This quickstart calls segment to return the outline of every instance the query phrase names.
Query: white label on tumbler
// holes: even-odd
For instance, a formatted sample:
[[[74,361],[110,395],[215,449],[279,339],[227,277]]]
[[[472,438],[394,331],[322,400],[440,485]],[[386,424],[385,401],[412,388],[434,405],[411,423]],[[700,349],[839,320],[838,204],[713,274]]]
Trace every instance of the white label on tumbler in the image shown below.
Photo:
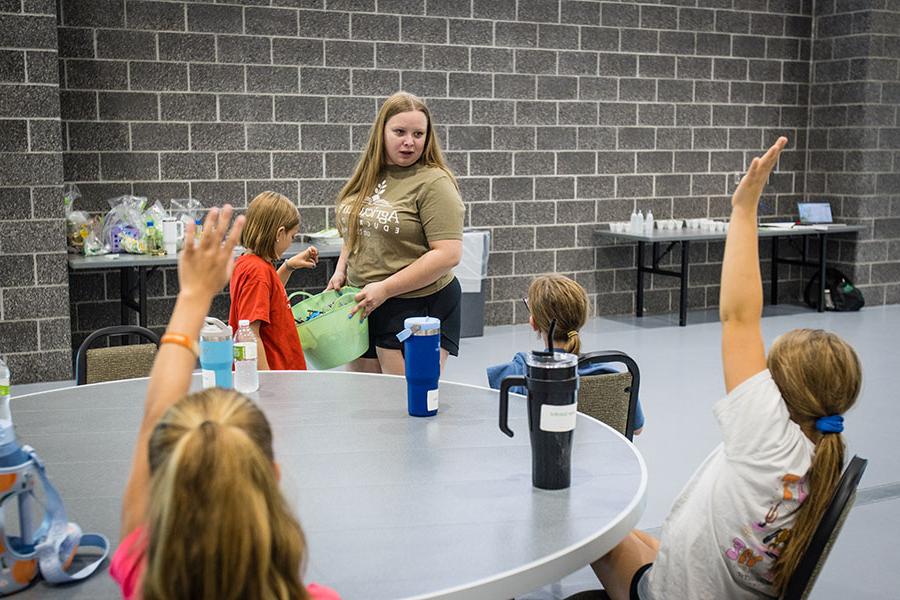
[[[565,405],[541,405],[540,430],[550,432],[564,432],[574,430],[576,425],[577,403]]]
[[[216,386],[215,375],[215,371],[211,370],[203,369],[201,370],[202,380],[202,385],[203,389],[212,388]]]
[[[433,390],[427,390],[427,410],[430,411],[438,410],[439,400],[439,392],[438,388]]]

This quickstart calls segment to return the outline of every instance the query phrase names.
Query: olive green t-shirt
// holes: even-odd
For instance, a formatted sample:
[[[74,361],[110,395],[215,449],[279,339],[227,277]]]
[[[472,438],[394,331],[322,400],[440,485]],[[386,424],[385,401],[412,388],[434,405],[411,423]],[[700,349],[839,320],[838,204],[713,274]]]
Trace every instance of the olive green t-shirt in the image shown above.
[[[444,240],[461,240],[465,210],[461,197],[451,177],[439,168],[420,165],[408,167],[387,166],[373,194],[366,199],[360,212],[357,250],[348,257],[347,274],[349,284],[356,287],[383,280],[411,264],[430,249],[429,242]],[[425,287],[398,296],[408,298],[424,297],[438,291],[451,282],[454,276],[452,270]],[[340,206],[342,230],[346,230],[347,217],[354,197],[350,197]]]

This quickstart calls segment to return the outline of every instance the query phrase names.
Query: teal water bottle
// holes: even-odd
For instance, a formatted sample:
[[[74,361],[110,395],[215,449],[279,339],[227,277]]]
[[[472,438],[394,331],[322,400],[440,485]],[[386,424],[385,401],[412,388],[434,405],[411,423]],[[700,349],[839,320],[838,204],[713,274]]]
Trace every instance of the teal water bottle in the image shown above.
[[[408,413],[412,416],[426,417],[436,415],[438,411],[438,385],[440,374],[440,320],[435,317],[413,317],[405,319],[404,324],[405,329],[397,334],[397,338],[404,343],[405,369],[408,397]]]

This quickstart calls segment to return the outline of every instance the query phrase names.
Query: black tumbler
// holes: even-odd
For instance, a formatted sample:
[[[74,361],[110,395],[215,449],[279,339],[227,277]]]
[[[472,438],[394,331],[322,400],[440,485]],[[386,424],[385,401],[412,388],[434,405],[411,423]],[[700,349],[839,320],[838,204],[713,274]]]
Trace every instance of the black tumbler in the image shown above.
[[[556,352],[531,352],[526,357],[526,377],[514,376],[503,378],[500,389],[499,427],[508,437],[514,435],[508,426],[508,397],[510,386],[524,386],[527,391],[528,421],[532,452],[532,478],[534,487],[550,490],[564,489],[570,487],[572,439],[576,421],[578,380],[577,372],[578,358],[575,354]]]

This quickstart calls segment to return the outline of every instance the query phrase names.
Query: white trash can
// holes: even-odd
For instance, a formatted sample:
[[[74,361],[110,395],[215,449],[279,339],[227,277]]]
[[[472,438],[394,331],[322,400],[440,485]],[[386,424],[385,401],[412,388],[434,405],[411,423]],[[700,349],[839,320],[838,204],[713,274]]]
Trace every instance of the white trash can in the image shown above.
[[[466,229],[463,234],[463,253],[460,263],[455,267],[454,272],[461,285],[462,290],[461,311],[461,338],[483,336],[485,296],[483,283],[487,275],[487,266],[490,244],[490,230],[472,230]]]

